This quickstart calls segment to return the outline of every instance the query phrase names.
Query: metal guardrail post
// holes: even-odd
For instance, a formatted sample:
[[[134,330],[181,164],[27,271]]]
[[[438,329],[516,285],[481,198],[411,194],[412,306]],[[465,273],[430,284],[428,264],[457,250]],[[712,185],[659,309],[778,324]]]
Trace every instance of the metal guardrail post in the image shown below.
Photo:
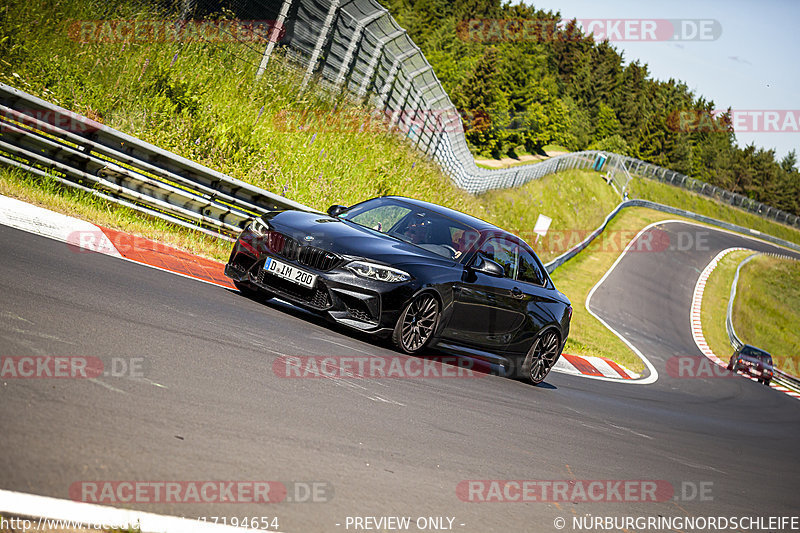
[[[731,285],[729,300],[726,313],[726,328],[731,346],[736,350],[740,349],[744,344],[737,335],[732,320],[732,315],[737,289],[737,285],[741,269],[745,264],[761,254],[759,253],[754,253],[742,261],[737,267],[733,281]]]

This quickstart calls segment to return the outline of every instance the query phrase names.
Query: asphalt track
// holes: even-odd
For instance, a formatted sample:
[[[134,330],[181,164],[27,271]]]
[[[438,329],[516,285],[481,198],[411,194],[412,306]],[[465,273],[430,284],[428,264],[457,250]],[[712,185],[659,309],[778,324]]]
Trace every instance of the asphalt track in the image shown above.
[[[773,252],[776,248],[730,234],[686,224],[667,224],[661,230],[696,238],[689,248],[627,254],[594,295],[591,308],[641,350],[657,368],[660,378],[652,385],[619,384],[554,373],[539,387],[503,378],[345,380],[280,378],[272,370],[279,355],[398,355],[382,344],[368,341],[277,303],[264,305],[224,289],[99,254],[77,252],[62,243],[0,226],[0,355],[70,355],[144,359],[144,377],[81,379],[8,379],[0,383],[0,488],[68,499],[70,486],[79,481],[262,480],[326,482],[334,491],[325,503],[230,504],[128,504],[144,511],[185,516],[278,516],[282,532],[344,531],[347,516],[455,516],[454,531],[555,531],[554,518],[565,517],[570,532],[572,516],[767,516],[797,513],[800,490],[800,402],[746,379],[678,379],[665,370],[669,357],[700,356],[688,328],[691,293],[700,271],[718,251],[735,245]],[[470,503],[459,500],[455,489],[462,480],[665,480],[675,488],[678,499],[661,502]],[[702,500],[693,491],[701,485],[709,491]]]

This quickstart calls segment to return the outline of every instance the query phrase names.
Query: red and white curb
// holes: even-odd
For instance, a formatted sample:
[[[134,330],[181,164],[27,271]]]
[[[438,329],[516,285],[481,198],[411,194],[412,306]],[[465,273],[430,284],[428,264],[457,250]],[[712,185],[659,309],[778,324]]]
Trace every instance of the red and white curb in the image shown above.
[[[569,374],[586,376],[603,377],[616,380],[633,380],[638,379],[640,375],[607,358],[588,356],[580,356],[565,354],[563,353],[552,370]]]
[[[77,252],[96,252],[144,265],[153,268],[230,289],[234,288],[231,282],[224,274],[224,264],[196,256],[184,251],[150,240],[100,226],[5,196],[0,196],[0,224],[65,243]]]
[[[143,533],[232,533],[255,532],[261,530],[220,524],[179,517],[104,506],[4,490],[0,490],[0,513],[6,521],[11,521],[8,515],[29,519],[31,526],[43,531],[56,531],[67,529],[84,527],[92,530],[117,529],[125,531],[136,528]]]
[[[690,325],[694,341],[700,351],[709,359],[713,362],[723,367],[727,367],[728,362],[721,359],[713,352],[707,343],[702,330],[701,316],[702,302],[705,287],[710,275],[715,269],[723,257],[732,252],[739,251],[753,251],[747,248],[736,247],[723,250],[709,263],[701,273],[695,286],[693,294],[690,316]],[[800,400],[800,394],[772,381],[769,385],[771,388]],[[757,379],[740,372],[739,375],[757,383]]]

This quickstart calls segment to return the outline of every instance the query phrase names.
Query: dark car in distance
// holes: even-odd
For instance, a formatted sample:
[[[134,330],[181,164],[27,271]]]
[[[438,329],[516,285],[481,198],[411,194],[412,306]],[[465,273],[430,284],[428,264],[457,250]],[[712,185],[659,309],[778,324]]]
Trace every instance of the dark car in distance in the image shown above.
[[[727,369],[735,373],[741,371],[755,378],[763,384],[768,385],[773,377],[773,361],[770,353],[753,346],[745,344],[734,352],[728,364]]]
[[[318,313],[350,328],[391,338],[396,348],[410,355],[434,346],[504,375],[522,376],[537,384],[543,381],[561,354],[569,332],[572,309],[569,299],[557,290],[535,252],[519,237],[477,218],[424,201],[392,196],[371,199],[350,207],[332,206],[327,214],[298,210],[272,211],[252,221],[237,239],[224,272],[241,292],[276,297]]]

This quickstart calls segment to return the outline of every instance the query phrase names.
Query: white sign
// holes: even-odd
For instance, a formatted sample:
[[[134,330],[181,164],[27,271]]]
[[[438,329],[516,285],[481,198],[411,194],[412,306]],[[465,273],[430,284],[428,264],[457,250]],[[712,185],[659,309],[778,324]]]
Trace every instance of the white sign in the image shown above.
[[[538,241],[538,237],[544,237],[546,234],[551,224],[552,220],[551,218],[544,215],[540,214],[538,218],[534,228],[534,232],[538,235],[537,239]]]

